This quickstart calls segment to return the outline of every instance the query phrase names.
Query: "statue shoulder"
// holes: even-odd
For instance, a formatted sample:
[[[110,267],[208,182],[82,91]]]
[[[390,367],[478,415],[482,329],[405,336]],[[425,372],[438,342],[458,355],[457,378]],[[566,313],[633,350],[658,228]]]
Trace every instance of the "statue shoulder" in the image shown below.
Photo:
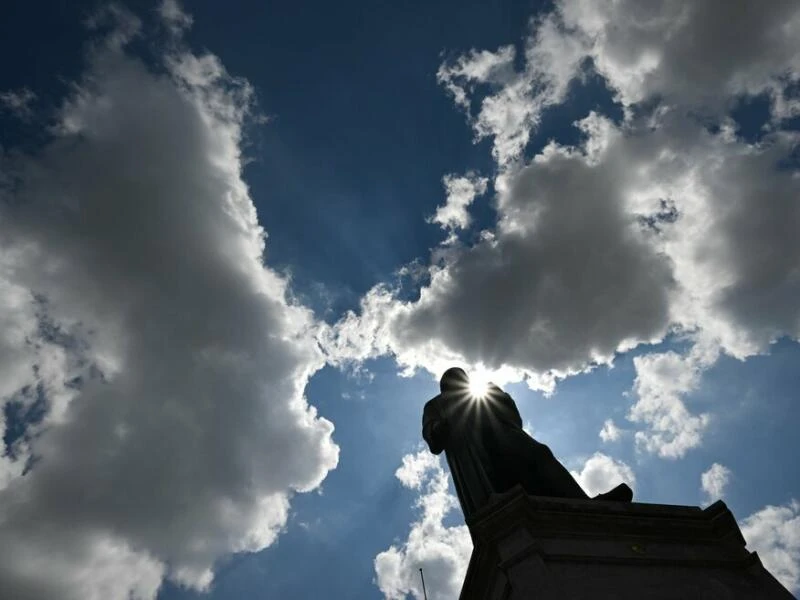
[[[440,394],[428,400],[424,406],[424,414],[437,413],[441,412],[441,407],[440,403],[441,399],[441,394]]]
[[[441,397],[441,394],[438,394],[426,402],[425,407],[426,409],[427,407],[437,405]]]
[[[444,417],[452,413],[453,410],[456,410],[466,396],[464,394],[442,393],[429,400],[424,407],[424,415]]]
[[[498,386],[492,383],[488,385],[489,394],[493,397],[501,399],[508,402],[515,403],[512,397]]]
[[[505,415],[506,421],[522,429],[522,419],[515,401],[514,400],[511,395],[501,389],[497,386],[492,384],[490,387],[490,394],[502,409],[500,409]]]

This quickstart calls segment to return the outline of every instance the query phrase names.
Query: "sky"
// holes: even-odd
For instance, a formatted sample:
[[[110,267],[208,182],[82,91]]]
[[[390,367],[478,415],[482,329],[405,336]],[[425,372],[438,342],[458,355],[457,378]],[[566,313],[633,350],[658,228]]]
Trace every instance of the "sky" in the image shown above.
[[[410,3],[58,2],[43,5],[11,0],[0,28],[0,239],[0,600],[185,600],[249,598],[421,599],[420,568],[431,600],[457,598],[472,548],[444,461],[421,445],[421,411],[445,369],[456,364],[490,378],[515,397],[528,432],[551,448],[590,495],[627,481],[639,502],[705,506],[721,498],[732,509],[750,548],[788,589],[800,593],[800,410],[800,6],[796,1],[580,0]]]

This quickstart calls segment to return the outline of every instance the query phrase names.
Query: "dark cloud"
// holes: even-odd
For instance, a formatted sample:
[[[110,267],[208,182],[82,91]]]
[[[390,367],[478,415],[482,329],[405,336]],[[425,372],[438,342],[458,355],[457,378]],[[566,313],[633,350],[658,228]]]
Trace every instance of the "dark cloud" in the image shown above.
[[[662,337],[668,323],[668,295],[672,284],[669,261],[650,244],[624,209],[624,191],[616,171],[595,168],[581,154],[555,151],[509,177],[510,184],[500,197],[501,222],[495,235],[459,255],[435,278],[423,297],[406,316],[399,317],[394,327],[399,344],[419,345],[432,335],[449,347],[462,349],[466,361],[496,368],[506,365],[540,371],[567,371],[581,364],[609,359],[619,347]]]

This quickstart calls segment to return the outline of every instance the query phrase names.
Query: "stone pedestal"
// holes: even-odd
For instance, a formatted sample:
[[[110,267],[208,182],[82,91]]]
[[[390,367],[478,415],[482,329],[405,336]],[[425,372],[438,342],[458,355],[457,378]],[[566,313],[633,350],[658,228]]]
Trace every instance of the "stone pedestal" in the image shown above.
[[[698,600],[769,599],[792,600],[793,596],[764,568],[756,553],[749,552],[733,515],[723,502],[719,501],[703,510],[697,507],[547,498],[529,496],[519,487],[506,494],[497,496],[468,523],[474,541],[474,549],[462,589],[460,600],[576,599],[607,600],[676,599]]]

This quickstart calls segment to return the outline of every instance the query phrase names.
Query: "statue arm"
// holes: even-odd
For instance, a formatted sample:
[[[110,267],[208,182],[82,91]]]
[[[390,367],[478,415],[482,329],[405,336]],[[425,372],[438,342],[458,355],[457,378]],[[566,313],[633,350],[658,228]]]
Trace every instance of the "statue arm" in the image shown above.
[[[425,404],[423,415],[423,426],[422,430],[423,436],[433,454],[439,454],[443,451],[446,444],[449,431],[447,422],[437,405],[438,396]]]

